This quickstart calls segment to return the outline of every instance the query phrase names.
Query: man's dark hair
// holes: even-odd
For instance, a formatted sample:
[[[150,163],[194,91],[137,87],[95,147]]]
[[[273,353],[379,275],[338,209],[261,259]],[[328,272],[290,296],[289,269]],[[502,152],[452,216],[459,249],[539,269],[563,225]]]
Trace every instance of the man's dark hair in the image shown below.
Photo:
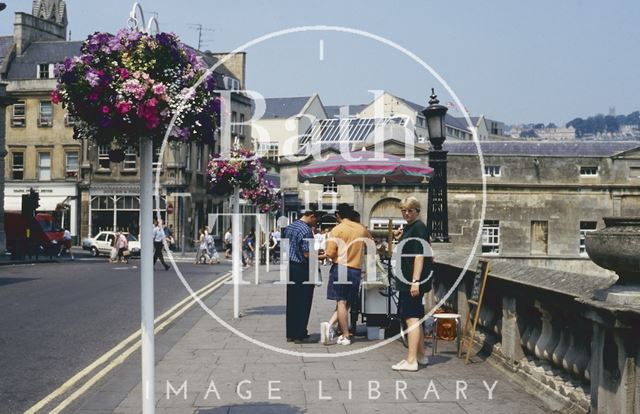
[[[320,211],[318,208],[318,204],[316,203],[310,203],[307,210],[302,214],[305,216],[309,216],[313,215],[319,218],[323,216],[325,212]]]
[[[341,218],[352,219],[353,213],[353,209],[349,204],[345,203],[341,203],[337,206],[336,213],[337,214],[339,214]]]

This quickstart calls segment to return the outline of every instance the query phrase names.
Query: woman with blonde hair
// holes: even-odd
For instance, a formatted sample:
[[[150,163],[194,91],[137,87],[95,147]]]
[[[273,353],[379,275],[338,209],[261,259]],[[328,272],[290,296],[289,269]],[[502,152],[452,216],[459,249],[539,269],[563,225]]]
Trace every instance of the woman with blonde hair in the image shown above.
[[[400,207],[403,218],[407,223],[400,232],[401,260],[396,286],[399,293],[398,314],[406,323],[408,331],[408,350],[407,357],[391,368],[400,371],[417,371],[419,365],[428,365],[428,360],[425,351],[423,330],[420,321],[426,315],[422,301],[423,295],[431,289],[431,284],[428,278],[432,263],[431,251],[428,244],[430,240],[427,227],[419,218],[421,206],[418,200],[414,197],[409,197],[401,202]]]

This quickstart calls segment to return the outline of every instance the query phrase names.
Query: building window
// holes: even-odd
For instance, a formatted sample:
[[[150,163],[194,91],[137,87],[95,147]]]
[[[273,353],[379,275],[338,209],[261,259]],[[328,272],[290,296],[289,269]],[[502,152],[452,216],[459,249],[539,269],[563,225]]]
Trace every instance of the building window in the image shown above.
[[[18,180],[22,180],[24,177],[24,152],[14,152],[12,155],[12,179]]]
[[[68,113],[66,113],[65,116],[65,126],[67,127],[71,127],[75,126],[78,120],[77,118],[73,116]]]
[[[331,183],[323,185],[323,194],[336,194],[338,191],[338,187],[334,179],[332,179]]]
[[[185,169],[187,170],[191,170],[191,153],[192,149],[191,145],[187,145],[186,147],[185,145]]]
[[[202,171],[202,164],[203,156],[202,158],[203,151],[203,147],[200,145],[199,144],[196,148],[196,171],[200,172],[201,171]]]
[[[500,235],[499,220],[486,220],[483,222],[482,235],[482,253],[495,254],[499,254],[500,246]]]
[[[40,152],[38,155],[38,181],[51,181],[51,154],[48,152]]]
[[[238,133],[240,136],[244,136],[244,129],[245,115],[243,114],[239,114],[239,120],[240,124],[238,126]]]
[[[548,221],[531,221],[531,254],[542,255],[546,255],[548,252]]]
[[[161,146],[158,146],[154,148],[153,155],[153,169],[157,169],[160,168],[161,162]]]
[[[487,177],[499,177],[501,174],[501,167],[499,166],[485,166],[484,169],[484,176]]]
[[[53,64],[45,63],[41,64],[37,64],[37,79],[50,79],[54,77],[53,68]]]
[[[629,177],[632,178],[640,178],[640,167],[631,166],[629,170]]]
[[[25,102],[18,102],[13,105],[12,118],[11,123],[12,127],[26,127],[26,107]]]
[[[585,239],[586,241],[586,234],[590,232],[596,231],[597,227],[597,221],[580,221],[579,242],[579,252],[581,256],[587,256]]]
[[[108,169],[110,168],[110,164],[109,153],[110,149],[109,145],[102,145],[98,146],[98,168],[101,169]]]
[[[53,109],[51,101],[40,101],[39,122],[39,127],[51,127],[53,123]]]
[[[426,122],[424,117],[420,116],[417,116],[416,121],[417,126],[421,127],[425,127]]]
[[[279,146],[278,142],[259,142],[258,153],[262,156],[268,159],[275,160],[278,158],[279,152],[278,150]]]
[[[580,169],[580,176],[586,177],[590,177],[597,176],[598,172],[598,167],[596,166],[581,166]]]
[[[235,91],[239,91],[240,87],[240,83],[238,79],[232,78],[233,77],[224,76],[223,81],[227,90]]]
[[[76,177],[78,173],[79,169],[79,152],[75,151],[71,152],[67,152],[65,155],[66,161],[66,177]]]
[[[132,146],[131,148],[130,146],[126,148],[125,153],[125,157],[123,163],[123,170],[127,171],[136,170],[137,168],[137,155],[135,151]]]
[[[232,111],[231,118],[231,133],[236,133],[237,129],[236,130],[237,117],[237,113],[234,111]]]

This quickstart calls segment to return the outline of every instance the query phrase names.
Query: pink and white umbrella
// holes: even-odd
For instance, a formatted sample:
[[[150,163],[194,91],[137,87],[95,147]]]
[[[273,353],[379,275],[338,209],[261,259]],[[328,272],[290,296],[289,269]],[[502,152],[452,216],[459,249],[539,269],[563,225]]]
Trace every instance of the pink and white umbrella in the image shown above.
[[[356,161],[347,160],[342,154],[333,154],[323,161],[317,161],[299,169],[299,181],[320,184],[342,184],[361,185],[362,194],[361,205],[362,212],[364,215],[365,195],[365,189],[366,185],[388,184],[393,185],[416,185],[427,182],[428,178],[432,175],[434,170],[420,162],[404,160],[400,157],[392,155],[384,154],[377,158],[375,152],[369,151],[358,151],[350,154],[351,158],[360,158]]]
[[[317,161],[299,169],[299,181],[321,184],[328,184],[333,182],[337,184],[372,185],[385,183],[393,185],[414,185],[422,183],[432,175],[433,169],[418,161],[407,161],[397,156],[385,154],[379,156],[384,159],[376,159],[376,153],[371,151],[360,151],[349,154],[353,158],[359,158],[358,162],[345,159],[341,154],[333,154],[323,161]]]

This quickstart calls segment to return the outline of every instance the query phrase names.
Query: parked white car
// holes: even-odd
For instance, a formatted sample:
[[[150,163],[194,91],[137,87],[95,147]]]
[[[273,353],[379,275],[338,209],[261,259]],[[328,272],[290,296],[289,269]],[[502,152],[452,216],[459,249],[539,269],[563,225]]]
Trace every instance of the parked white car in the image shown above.
[[[92,257],[96,257],[101,254],[109,256],[111,252],[112,243],[117,233],[112,231],[100,231],[95,237],[86,239],[83,242],[83,249],[90,251]],[[129,233],[124,233],[128,240],[129,244],[129,249],[132,255],[137,257],[140,253],[140,243],[135,236]]]

